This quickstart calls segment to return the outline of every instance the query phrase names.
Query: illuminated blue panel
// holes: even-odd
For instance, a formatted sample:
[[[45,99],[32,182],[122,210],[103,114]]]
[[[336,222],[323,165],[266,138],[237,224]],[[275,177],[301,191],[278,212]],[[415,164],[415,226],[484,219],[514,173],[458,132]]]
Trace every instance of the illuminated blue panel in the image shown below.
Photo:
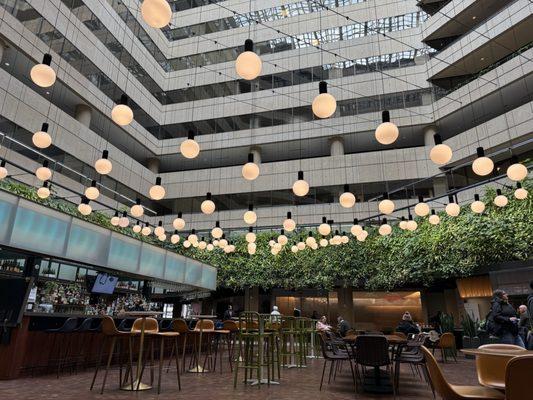
[[[165,279],[170,281],[179,283],[183,282],[185,277],[186,265],[186,258],[182,257],[170,252],[167,252],[165,271]]]
[[[0,191],[0,241],[5,242],[8,238],[11,227],[11,219],[13,215],[18,199],[16,197],[8,195]]]
[[[106,265],[110,234],[109,230],[104,229],[81,221],[73,220],[67,245],[66,257],[75,260],[82,260],[89,263],[99,265]]]
[[[195,286],[200,286],[202,280],[203,264],[192,259],[188,259],[187,262],[186,268],[185,283]]]
[[[137,273],[139,257],[140,255],[141,242],[134,239],[130,239],[123,236],[112,233],[109,254],[107,264],[110,268],[130,272]]]
[[[63,255],[64,248],[70,217],[66,215],[23,200],[21,199],[17,209],[11,239],[11,246],[53,255]]]
[[[140,264],[139,273],[145,275],[153,277],[164,278],[165,259],[165,255],[166,251],[147,244],[143,244],[142,248]]]
[[[216,289],[217,270],[216,268],[204,265],[202,268],[203,268],[201,284],[199,286],[204,287],[202,288],[212,289],[212,290]]]

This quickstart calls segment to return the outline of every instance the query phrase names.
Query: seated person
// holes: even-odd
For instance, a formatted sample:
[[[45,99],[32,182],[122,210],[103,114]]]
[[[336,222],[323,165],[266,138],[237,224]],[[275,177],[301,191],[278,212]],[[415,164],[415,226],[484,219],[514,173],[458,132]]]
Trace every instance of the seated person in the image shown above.
[[[316,326],[316,330],[320,332],[327,332],[331,330],[331,326],[327,323],[327,320],[326,316],[323,316],[317,321]]]
[[[350,330],[350,326],[348,322],[341,316],[340,315],[337,319],[338,323],[337,329],[338,329],[339,334],[341,337],[345,337],[347,332]]]
[[[403,314],[402,320],[399,324],[396,329],[397,332],[401,332],[405,334],[407,336],[410,334],[416,334],[420,333],[420,330],[417,325],[413,322],[411,314],[407,311]]]

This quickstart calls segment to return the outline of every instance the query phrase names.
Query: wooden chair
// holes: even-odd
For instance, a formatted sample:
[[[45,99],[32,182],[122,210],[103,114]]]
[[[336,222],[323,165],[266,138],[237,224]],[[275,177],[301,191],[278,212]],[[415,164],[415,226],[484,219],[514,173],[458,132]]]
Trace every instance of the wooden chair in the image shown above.
[[[442,398],[444,400],[504,400],[506,396],[497,390],[481,386],[464,386],[452,385],[447,382],[434,356],[425,346],[421,346],[421,349],[424,355],[430,378],[433,386]]]
[[[505,389],[506,387],[506,400],[524,400],[532,397],[531,379],[531,374],[533,370],[533,355],[525,355],[523,356],[519,356],[511,359],[507,365],[506,370]]]
[[[182,319],[174,319],[171,324],[171,330],[175,332],[179,333],[180,337],[184,337],[181,344],[182,346],[181,363],[182,367],[182,371],[185,372],[185,357],[188,339],[193,332],[189,329],[186,321]],[[171,351],[169,362],[167,368],[167,374],[174,354],[179,355],[178,345],[173,344]]]
[[[478,354],[476,357],[476,367],[479,383],[482,385],[499,389],[506,389],[503,385],[502,379],[506,370],[510,357],[503,357],[499,355],[485,354]],[[524,349],[520,346],[505,344],[488,344],[479,347],[479,349],[502,350],[502,351],[515,350],[523,351]]]
[[[397,336],[403,339],[407,339],[407,335],[405,333],[397,331],[396,331],[392,333],[392,335]]]
[[[441,335],[437,347],[441,350],[441,354],[443,362],[447,362],[448,356],[449,358],[450,354],[457,363],[456,353],[457,354],[455,339],[455,337],[451,332],[446,332]]]

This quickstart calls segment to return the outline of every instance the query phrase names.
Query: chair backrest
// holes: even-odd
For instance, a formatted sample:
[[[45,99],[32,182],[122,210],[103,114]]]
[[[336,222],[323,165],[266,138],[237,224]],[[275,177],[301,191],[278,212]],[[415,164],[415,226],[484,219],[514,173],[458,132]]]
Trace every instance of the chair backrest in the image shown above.
[[[441,334],[439,345],[442,348],[451,348],[455,347],[455,337],[452,333],[448,332]]]
[[[147,317],[149,318],[145,318],[144,325],[144,332],[149,333],[155,333],[159,332],[159,326],[158,322],[155,318]],[[131,329],[131,332],[141,332],[142,330],[143,323],[143,319],[141,318],[136,318]]]
[[[239,330],[237,322],[233,320],[225,320],[224,322],[223,320],[223,325],[222,329],[225,330],[227,330],[231,332],[235,332]]]
[[[366,366],[378,367],[388,365],[391,363],[388,349],[388,342],[385,336],[381,335],[358,335],[355,342],[356,352],[356,357],[357,363]]]
[[[171,328],[172,320],[165,319],[161,319],[159,322],[159,331],[170,330]]]
[[[59,329],[58,331],[61,332],[67,333],[72,332],[76,329],[77,325],[77,318],[67,318],[67,319],[64,323]]]
[[[85,318],[78,328],[74,329],[78,332],[86,332],[90,330],[93,322],[94,321],[93,318]]]
[[[507,365],[506,372],[505,388],[506,396],[506,400],[522,400],[530,398],[532,393],[531,382],[531,374],[533,370],[533,355],[525,355],[512,358]]]
[[[260,322],[260,317],[259,313],[255,312],[248,311],[244,311],[239,314],[239,327],[241,332],[245,332],[256,331],[262,329]]]
[[[458,400],[463,398],[457,394],[446,380],[443,375],[441,370],[435,358],[429,350],[424,346],[420,346],[423,353],[429,373],[430,378],[433,386],[439,395],[445,400]]]
[[[320,339],[320,344],[323,358],[325,359],[329,359],[333,356],[334,356],[337,350],[338,350],[333,338],[325,332],[318,332]]]
[[[101,332],[105,335],[114,335],[120,332],[118,330],[114,321],[110,316],[104,316],[102,317],[101,326]]]
[[[519,346],[507,344],[487,344],[485,345],[479,346],[479,349],[501,350],[523,350],[525,349]]]
[[[189,328],[186,321],[182,319],[173,319],[171,325],[171,329],[176,332],[178,332],[181,334],[185,334],[189,332]]]
[[[203,320],[198,320],[196,324],[194,330],[196,331],[198,331],[203,330],[201,331],[214,330],[215,328],[215,326],[213,321],[208,319],[201,319]]]

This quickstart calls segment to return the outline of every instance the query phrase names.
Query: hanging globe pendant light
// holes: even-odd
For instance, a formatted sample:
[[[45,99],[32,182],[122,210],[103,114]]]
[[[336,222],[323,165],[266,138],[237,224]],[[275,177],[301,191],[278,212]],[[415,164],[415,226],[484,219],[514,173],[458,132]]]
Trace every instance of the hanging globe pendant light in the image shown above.
[[[91,182],[91,186],[87,187],[85,190],[85,196],[90,200],[95,200],[99,197],[100,193],[99,189],[97,188],[97,184],[96,180],[92,180]]]
[[[519,182],[517,182],[516,186],[517,188],[514,193],[515,198],[519,200],[523,200],[527,198],[528,196],[528,191],[522,187],[521,183]]]
[[[314,238],[313,233],[311,230],[308,234],[308,238],[307,236],[305,243],[308,247],[312,248],[316,243],[316,239]]]
[[[429,206],[424,201],[423,196],[419,195],[421,196],[418,196],[419,203],[415,206],[414,210],[416,215],[423,217],[429,214],[430,210]]]
[[[136,223],[132,228],[133,232],[139,234],[137,233],[141,233],[142,229],[141,224],[140,226],[140,222],[138,219]]]
[[[399,224],[399,228],[403,230],[406,230],[407,228],[407,222],[404,216],[403,217],[402,215],[401,220]]]
[[[52,175],[51,170],[47,167],[49,166],[49,162],[48,160],[44,160],[42,166],[37,169],[35,173],[36,177],[40,180],[42,181],[46,181],[50,179]]]
[[[182,213],[181,211],[177,213],[177,218],[174,219],[173,223],[173,227],[178,230],[183,230],[186,224],[184,219],[182,217]]]
[[[50,191],[48,181],[43,182],[43,184],[44,185],[37,190],[37,194],[39,198],[44,199],[48,198],[50,195]]]
[[[356,237],[361,233],[363,229],[362,228],[358,223],[358,219],[356,218],[353,220],[353,224],[350,229],[351,234]]]
[[[47,148],[51,145],[52,141],[51,137],[48,132],[49,124],[47,123],[43,123],[40,131],[35,132],[32,137],[32,141],[35,146],[42,149]]]
[[[122,216],[123,217],[120,217],[118,225],[120,226],[118,227],[124,228],[128,227],[130,222],[126,211],[123,211]]]
[[[141,206],[141,201],[138,197],[136,200],[136,204],[131,207],[130,212],[133,217],[137,218],[141,217],[144,213],[144,209],[142,205]]]
[[[256,248],[257,248],[255,243],[248,243],[247,246],[247,250],[249,255],[254,255],[256,252]]]
[[[154,28],[161,29],[169,24],[172,16],[172,11],[170,6],[167,0],[144,0],[141,5],[141,14],[145,22],[150,26]]]
[[[350,208],[354,206],[356,201],[356,199],[354,195],[349,190],[349,185],[345,183],[344,188],[344,192],[340,195],[339,202],[342,207],[346,208]]]
[[[387,223],[387,219],[385,218],[383,218],[381,226],[380,226],[378,231],[381,236],[386,236],[390,234],[391,234],[392,230],[391,226]]]
[[[362,232],[356,237],[359,242],[364,242],[366,239],[368,235],[368,232],[363,228]]]
[[[417,229],[418,225],[416,221],[412,219],[414,218],[413,217],[409,212],[408,219],[406,226],[406,229],[410,231],[414,231]]]
[[[247,211],[244,213],[244,222],[250,225],[255,223],[257,220],[257,216],[255,212],[253,210],[253,204],[250,204]]]
[[[375,137],[378,142],[384,145],[388,145],[394,143],[397,139],[399,135],[399,129],[395,124],[390,122],[390,112],[386,110],[382,112],[382,123],[376,128],[375,133]]]
[[[302,197],[307,195],[309,191],[309,184],[304,180],[304,176],[303,171],[298,171],[298,178],[294,183],[292,187],[293,193],[297,196]]]
[[[254,43],[251,39],[246,39],[244,45],[244,51],[237,58],[235,64],[236,73],[243,79],[248,80],[252,80],[256,78],[260,75],[262,67],[262,62],[260,57],[253,51],[253,47]]]
[[[287,244],[288,240],[287,236],[285,236],[284,231],[285,230],[281,229],[280,234],[277,239],[277,243],[282,246],[285,246],[283,245]]]
[[[177,230],[175,230],[173,234],[171,236],[170,240],[173,245],[178,244],[180,240],[180,237]]]
[[[328,224],[326,216],[322,217],[322,222],[319,226],[318,229],[319,233],[323,236],[328,236],[331,232],[331,226]]]
[[[212,214],[215,210],[216,209],[215,204],[211,199],[212,197],[211,192],[207,192],[206,197],[206,198],[201,204],[201,210],[204,214],[208,215]]]
[[[133,118],[133,113],[132,109],[128,105],[129,100],[127,94],[122,94],[120,99],[118,103],[113,107],[111,114],[112,119],[117,125],[122,126],[127,126],[132,122]]]
[[[314,115],[319,118],[329,118],[335,113],[337,105],[336,99],[332,95],[327,92],[327,82],[321,81],[319,84],[319,93],[314,99],[312,103],[312,110]]]
[[[431,149],[430,154],[430,158],[435,164],[439,165],[443,165],[447,163],[451,160],[453,154],[451,149],[449,146],[442,143],[442,137],[438,134],[434,134],[434,140],[435,146]]]
[[[253,227],[249,227],[248,229],[248,233],[245,236],[245,240],[249,243],[254,243],[256,240],[256,236],[254,232],[253,231]]]
[[[383,198],[378,205],[378,208],[381,213],[387,215],[391,214],[394,212],[395,206],[394,202],[389,199],[389,196],[387,192],[383,193]]]
[[[474,197],[474,201],[471,205],[471,208],[472,212],[479,214],[483,213],[485,209],[485,203],[481,201],[480,202],[480,198],[478,194],[475,194]]]
[[[147,236],[151,234],[152,231],[149,225],[146,223],[144,227],[142,228],[141,232],[143,236]]]
[[[494,163],[490,158],[486,157],[484,151],[483,147],[478,147],[476,150],[478,158],[473,162],[472,167],[474,173],[480,176],[485,176],[489,174],[493,171],[494,167]]]
[[[52,58],[51,54],[44,54],[42,63],[37,64],[31,68],[30,74],[31,80],[37,85],[41,87],[46,88],[51,86],[55,83],[56,79],[56,75],[55,71],[51,68],[51,64]]]
[[[494,199],[494,204],[499,207],[504,207],[508,204],[508,200],[506,196],[501,193],[503,192],[499,189],[496,190],[497,195]]]
[[[516,156],[512,156],[510,160],[511,164],[507,169],[507,175],[510,180],[515,181],[520,181],[524,180],[527,176],[528,174],[528,170],[526,166],[518,162],[518,158]]]
[[[327,247],[328,243],[328,240],[323,236],[322,236],[319,242],[320,246],[323,247]]]
[[[460,211],[460,207],[454,200],[453,195],[449,195],[448,197],[449,203],[446,205],[445,210],[447,214],[451,217],[456,217],[459,215]]]
[[[3,159],[0,163],[0,180],[2,180],[6,178],[8,174],[8,172],[6,168],[6,161],[4,160]]]
[[[112,226],[118,226],[120,220],[118,210],[117,212],[116,210],[114,215],[110,220],[110,222]]]
[[[163,199],[166,193],[165,189],[164,188],[161,184],[162,180],[160,176],[156,177],[155,185],[152,186],[149,191],[149,195],[151,199],[155,200],[159,200]]]
[[[81,197],[81,202],[78,206],[78,210],[80,213],[81,214],[85,216],[89,215],[92,211],[92,207],[89,204],[89,199],[84,196]]]
[[[211,231],[212,238],[219,239],[223,236],[223,231],[220,227],[220,222],[218,221],[216,221],[215,226]]]
[[[108,158],[108,150],[103,150],[102,155],[102,157],[96,161],[94,166],[96,171],[101,175],[105,175],[109,174],[112,170],[112,164],[110,160]]]
[[[197,157],[200,151],[200,149],[199,145],[194,139],[195,135],[193,131],[189,129],[188,134],[188,138],[180,144],[180,151],[184,157],[188,158],[189,159],[193,159]]]
[[[248,156],[248,161],[242,168],[242,174],[245,179],[251,181],[255,180],[259,175],[260,171],[258,165],[254,163],[254,157],[253,153],[249,153]]]
[[[436,211],[432,209],[431,212],[431,214],[428,220],[429,220],[429,223],[433,225],[438,225],[440,222],[440,217],[434,212]]]
[[[296,223],[292,218],[292,214],[289,210],[289,212],[287,212],[287,218],[284,220],[283,225],[284,230],[285,230],[288,232],[293,232],[296,227]]]
[[[154,230],[154,235],[158,237],[164,234],[165,232],[163,225],[162,227],[162,222],[161,219],[158,223],[158,225]]]

